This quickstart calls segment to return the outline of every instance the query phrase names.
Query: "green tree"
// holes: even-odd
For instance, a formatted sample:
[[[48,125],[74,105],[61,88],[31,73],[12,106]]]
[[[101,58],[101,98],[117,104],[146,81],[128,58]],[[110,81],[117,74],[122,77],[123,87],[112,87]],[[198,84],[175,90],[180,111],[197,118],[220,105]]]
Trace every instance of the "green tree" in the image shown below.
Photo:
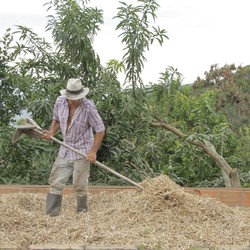
[[[13,122],[13,118],[15,114],[20,114],[23,106],[23,101],[22,92],[20,89],[16,88],[15,84],[18,79],[10,73],[11,69],[9,63],[15,60],[15,56],[14,52],[9,50],[9,48],[13,41],[13,36],[10,32],[10,29],[8,29],[2,39],[0,39],[0,115],[1,119],[0,124],[7,125],[12,122]]]
[[[159,6],[155,1],[141,0],[139,6],[134,7],[123,2],[115,18],[121,20],[116,29],[123,31],[120,35],[125,46],[125,53],[122,61],[110,60],[105,67],[101,65],[98,56],[95,52],[92,45],[94,37],[99,30],[99,26],[102,22],[102,11],[87,7],[87,1],[62,0],[48,2],[47,7],[55,9],[55,14],[49,16],[47,28],[52,34],[56,47],[48,43],[29,28],[21,26],[17,26],[15,33],[8,31],[0,46],[3,53],[0,56],[1,77],[5,79],[6,97],[14,115],[24,109],[32,113],[33,117],[41,127],[47,128],[50,124],[52,114],[53,104],[60,89],[65,87],[65,81],[70,77],[82,77],[83,83],[91,89],[89,96],[96,104],[104,120],[107,130],[101,149],[98,154],[98,159],[122,174],[138,182],[149,176],[153,176],[163,173],[168,174],[181,185],[192,186],[203,185],[218,186],[223,184],[219,169],[215,167],[215,163],[198,148],[192,147],[189,142],[193,139],[208,140],[212,142],[218,152],[232,165],[245,171],[244,179],[248,180],[246,172],[246,158],[238,159],[241,146],[237,139],[243,137],[247,130],[239,138],[231,128],[225,115],[217,112],[220,91],[217,87],[212,89],[207,86],[199,91],[191,86],[182,86],[182,76],[174,67],[169,67],[161,74],[158,82],[150,85],[144,85],[141,79],[141,74],[146,57],[146,53],[153,41],[157,40],[161,44],[166,36],[165,31],[151,26],[149,19],[156,19],[155,13]],[[4,168],[0,168],[1,172],[0,183],[46,183],[51,163],[58,146],[41,140],[32,140],[24,136],[16,145],[11,145],[10,141],[13,128],[8,125],[11,120],[11,113],[4,113],[5,117],[5,123],[0,132],[5,135],[1,140],[0,157],[5,163]],[[91,176],[91,183],[124,184],[122,180],[93,166]],[[178,138],[168,131],[155,129],[149,125],[153,119],[170,124],[174,127],[184,132],[187,136],[183,138]],[[126,88],[118,81],[117,74],[124,70],[126,74],[126,80],[130,85]],[[246,78],[241,77],[242,88],[247,89]],[[13,89],[15,94],[10,95]]]
[[[98,72],[100,69],[100,61],[94,50],[93,45],[94,36],[96,35],[99,30],[99,25],[103,23],[102,11],[97,9],[98,8],[87,7],[85,1],[63,0],[59,1],[54,1],[53,4],[48,3],[50,9],[53,5],[56,15],[50,15],[48,20],[47,29],[52,31],[52,36],[59,52],[63,54],[64,59],[71,67],[75,69],[74,75],[66,75],[66,77],[82,75],[84,82],[94,87],[96,83]]]
[[[212,65],[209,71],[205,73],[205,79],[197,78],[193,85],[194,89],[201,91],[208,88],[217,89],[219,96],[217,100],[217,110],[225,114],[232,125],[235,131],[245,126],[249,126],[250,105],[249,101],[250,97],[249,81],[250,77],[250,65],[244,67],[240,66],[237,67],[233,64],[220,67],[216,64]]]
[[[158,27],[151,26],[150,21],[151,17],[154,21],[156,18],[156,12],[159,7],[158,1],[150,0],[138,0],[142,5],[135,6],[128,4],[124,2],[120,2],[122,7],[118,7],[119,13],[114,17],[121,20],[115,29],[123,31],[120,35],[122,37],[122,41],[125,45],[125,53],[123,57],[123,62],[126,68],[126,81],[132,84],[133,94],[136,98],[135,91],[136,87],[144,85],[143,84],[141,77],[142,70],[144,66],[144,62],[146,61],[145,53],[149,48],[152,43],[156,40],[162,45],[164,38],[167,38],[165,30]]]

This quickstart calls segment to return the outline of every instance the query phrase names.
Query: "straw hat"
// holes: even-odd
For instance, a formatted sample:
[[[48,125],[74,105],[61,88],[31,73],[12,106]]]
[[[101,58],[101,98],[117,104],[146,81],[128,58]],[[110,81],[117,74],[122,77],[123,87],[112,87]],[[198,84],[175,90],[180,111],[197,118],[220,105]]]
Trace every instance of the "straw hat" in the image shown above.
[[[78,79],[72,78],[68,80],[66,89],[60,90],[61,95],[66,97],[67,99],[72,100],[76,100],[80,99],[84,97],[88,94],[89,90],[89,88],[83,86],[80,79]]]

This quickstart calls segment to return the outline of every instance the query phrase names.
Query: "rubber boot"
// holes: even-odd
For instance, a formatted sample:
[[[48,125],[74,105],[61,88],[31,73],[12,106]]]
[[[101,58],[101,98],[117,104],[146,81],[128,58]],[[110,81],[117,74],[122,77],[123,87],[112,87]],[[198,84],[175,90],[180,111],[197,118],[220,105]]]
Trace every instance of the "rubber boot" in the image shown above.
[[[87,195],[83,195],[85,196],[80,197],[82,196],[77,196],[77,213],[82,213],[80,212],[86,213],[88,210],[87,199]]]
[[[47,194],[46,205],[46,214],[52,216],[58,216],[60,212],[61,208],[62,200],[62,195],[52,194],[53,193],[49,193]]]

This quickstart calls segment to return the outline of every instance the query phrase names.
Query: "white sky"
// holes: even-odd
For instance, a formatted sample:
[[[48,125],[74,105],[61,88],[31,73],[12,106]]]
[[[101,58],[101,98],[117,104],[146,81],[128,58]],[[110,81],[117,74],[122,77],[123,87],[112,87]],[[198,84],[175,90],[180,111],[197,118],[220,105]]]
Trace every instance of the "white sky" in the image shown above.
[[[211,64],[218,64],[222,66],[233,63],[244,66],[250,64],[250,34],[249,30],[250,18],[249,12],[250,8],[250,0],[158,0],[160,7],[157,13],[156,25],[158,25],[166,30],[169,40],[166,39],[162,47],[156,43],[151,47],[150,51],[146,54],[147,60],[142,77],[145,83],[151,81],[155,82],[159,79],[159,74],[164,71],[169,66],[176,68],[184,76],[183,84],[191,83],[199,76],[204,78],[204,72],[209,70]],[[45,32],[45,27],[47,23],[47,15],[49,14],[43,4],[50,0],[12,0],[4,1],[2,0],[0,10],[0,38],[4,34],[5,30],[9,27],[13,28],[14,25],[23,25],[33,29],[33,31],[50,41],[50,34]],[[114,59],[121,60],[124,51],[122,46],[118,37],[120,33],[114,30],[117,24],[113,18],[117,13],[117,7],[120,6],[118,0],[90,0],[92,5],[104,10],[104,25],[101,26],[101,31],[95,39],[94,46],[101,59],[103,66],[109,59]],[[139,4],[134,0],[129,0],[130,3]]]

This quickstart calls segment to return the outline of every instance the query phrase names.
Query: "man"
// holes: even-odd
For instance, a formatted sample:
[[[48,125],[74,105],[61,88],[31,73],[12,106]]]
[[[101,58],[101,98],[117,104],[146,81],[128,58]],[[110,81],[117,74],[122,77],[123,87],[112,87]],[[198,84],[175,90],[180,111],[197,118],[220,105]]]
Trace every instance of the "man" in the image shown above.
[[[90,172],[90,163],[94,163],[96,160],[96,155],[104,136],[105,128],[102,120],[93,102],[84,97],[88,94],[89,89],[83,86],[80,79],[68,79],[67,88],[60,91],[61,95],[58,97],[54,106],[53,119],[49,130],[44,130],[44,139],[50,140],[50,137],[55,135],[60,128],[62,134],[64,143],[68,144],[86,155],[86,159],[63,146],[60,147],[58,155],[54,163],[49,177],[50,191],[47,195],[46,206],[46,214],[53,216],[59,215],[61,209],[63,189],[72,174],[73,180],[73,187],[75,191],[77,200],[77,212],[87,212],[88,208],[87,202],[88,180]]]

